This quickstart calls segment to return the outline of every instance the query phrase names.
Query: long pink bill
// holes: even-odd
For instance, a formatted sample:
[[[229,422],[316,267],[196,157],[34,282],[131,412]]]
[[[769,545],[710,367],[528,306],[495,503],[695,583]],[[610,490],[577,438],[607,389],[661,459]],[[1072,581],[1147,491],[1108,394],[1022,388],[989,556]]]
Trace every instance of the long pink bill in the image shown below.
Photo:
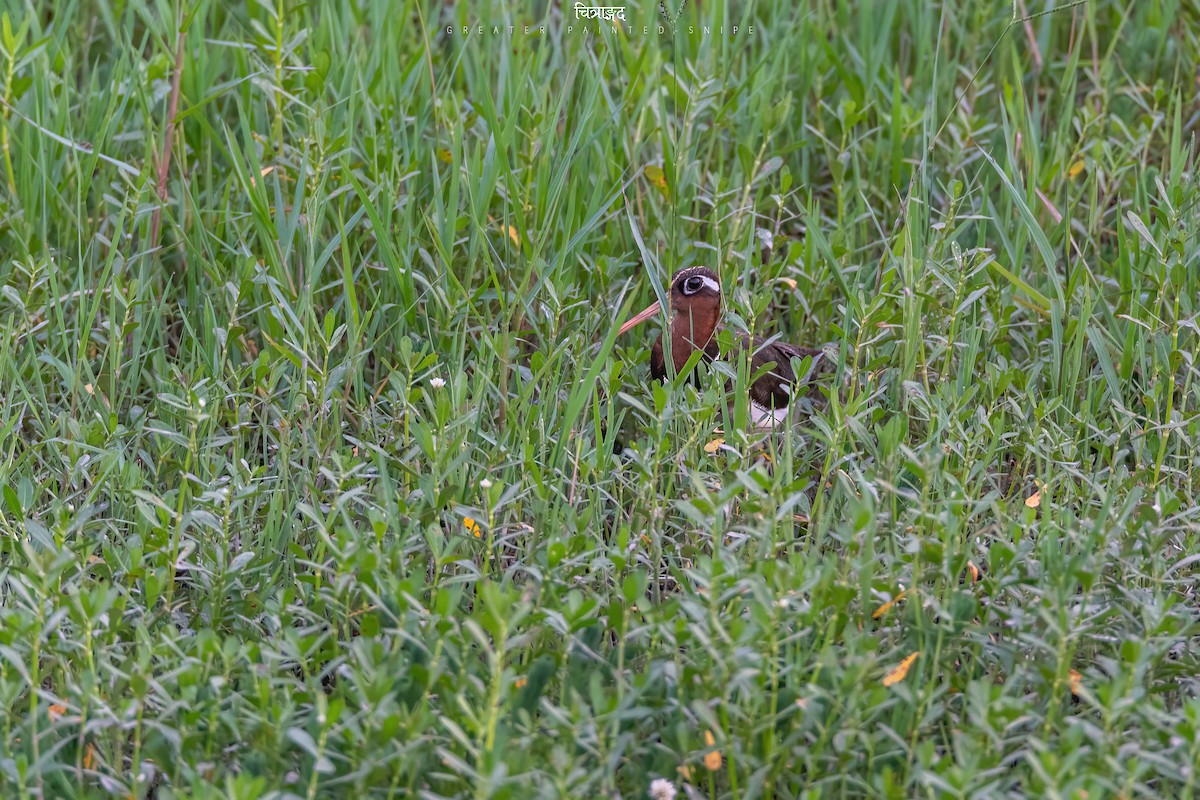
[[[618,335],[622,335],[643,322],[658,314],[661,309],[661,303],[656,301],[627,321],[618,331]]]

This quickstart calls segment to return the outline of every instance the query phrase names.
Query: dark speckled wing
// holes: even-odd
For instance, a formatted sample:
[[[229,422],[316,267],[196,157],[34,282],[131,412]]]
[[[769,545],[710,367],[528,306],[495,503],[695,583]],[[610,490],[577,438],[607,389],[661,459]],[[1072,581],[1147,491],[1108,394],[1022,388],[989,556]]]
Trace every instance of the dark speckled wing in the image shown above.
[[[752,349],[751,372],[756,373],[769,362],[774,362],[771,370],[752,384],[749,392],[751,401],[762,408],[782,409],[790,405],[798,378],[792,369],[791,360],[811,356],[813,360],[810,374],[799,378],[812,378],[833,368],[833,363],[823,350],[764,339],[756,337],[752,340],[743,334],[740,339],[741,347]],[[652,378],[659,381],[666,380],[665,358],[661,335],[651,347],[650,370]],[[719,349],[715,336],[706,347],[705,360],[711,361],[719,356]],[[694,379],[698,382],[699,376],[694,374]]]
[[[769,363],[773,362],[771,369],[750,386],[750,400],[761,407],[780,409],[790,405],[798,378],[791,367],[792,358],[801,359],[811,355],[813,362],[810,377],[828,370],[832,364],[822,350],[790,344],[778,341],[770,342],[755,336],[751,359],[751,373],[755,374]],[[750,338],[742,335],[742,347],[750,346]]]
[[[651,347],[650,368],[651,375],[654,380],[662,381],[666,379],[665,360],[661,334]],[[714,336],[706,346],[704,360],[711,361],[719,355],[719,347]],[[698,385],[698,376],[693,376]]]
[[[662,381],[666,378],[665,369],[665,360],[664,356],[661,335],[654,343],[651,350],[650,367],[651,375],[654,380]]]

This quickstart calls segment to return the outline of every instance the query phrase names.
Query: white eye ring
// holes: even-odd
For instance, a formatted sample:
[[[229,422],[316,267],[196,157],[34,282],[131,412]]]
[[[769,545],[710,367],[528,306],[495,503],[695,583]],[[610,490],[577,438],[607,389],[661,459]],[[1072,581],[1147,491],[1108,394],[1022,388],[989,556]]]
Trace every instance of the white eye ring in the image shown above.
[[[699,292],[702,288],[706,287],[717,293],[720,293],[720,287],[718,282],[711,278],[701,275],[697,275],[688,278],[684,283],[683,288],[684,295],[693,295]]]

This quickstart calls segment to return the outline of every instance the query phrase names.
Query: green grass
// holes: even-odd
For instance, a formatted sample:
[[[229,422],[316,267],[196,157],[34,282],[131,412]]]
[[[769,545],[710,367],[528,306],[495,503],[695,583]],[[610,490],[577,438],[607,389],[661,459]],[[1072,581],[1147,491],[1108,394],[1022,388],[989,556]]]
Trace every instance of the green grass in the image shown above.
[[[1200,364],[1200,185],[1195,173],[1200,9],[1183,2],[1004,3],[690,2],[673,37],[650,0],[626,6],[633,32],[591,34],[547,2],[0,0],[0,782],[2,797],[644,797],[653,778],[671,779],[684,797],[1196,797],[1200,792]],[[828,403],[764,446],[724,418],[718,378],[666,388],[648,384],[648,330],[613,342],[613,323],[658,295],[672,270],[698,262],[720,271],[730,321],[801,344],[832,343],[839,355]],[[157,186],[180,29],[183,69],[165,204]],[[917,652],[902,680],[883,678]],[[719,426],[727,447],[704,451]]]

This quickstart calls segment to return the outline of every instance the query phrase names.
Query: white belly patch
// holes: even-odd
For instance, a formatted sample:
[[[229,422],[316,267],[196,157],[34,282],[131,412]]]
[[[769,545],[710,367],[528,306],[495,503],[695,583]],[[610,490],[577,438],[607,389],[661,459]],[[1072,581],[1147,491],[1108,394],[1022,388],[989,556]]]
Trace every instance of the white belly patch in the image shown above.
[[[750,404],[751,418],[753,423],[756,427],[764,427],[771,428],[788,420],[788,407],[772,409],[762,406],[752,401]]]

